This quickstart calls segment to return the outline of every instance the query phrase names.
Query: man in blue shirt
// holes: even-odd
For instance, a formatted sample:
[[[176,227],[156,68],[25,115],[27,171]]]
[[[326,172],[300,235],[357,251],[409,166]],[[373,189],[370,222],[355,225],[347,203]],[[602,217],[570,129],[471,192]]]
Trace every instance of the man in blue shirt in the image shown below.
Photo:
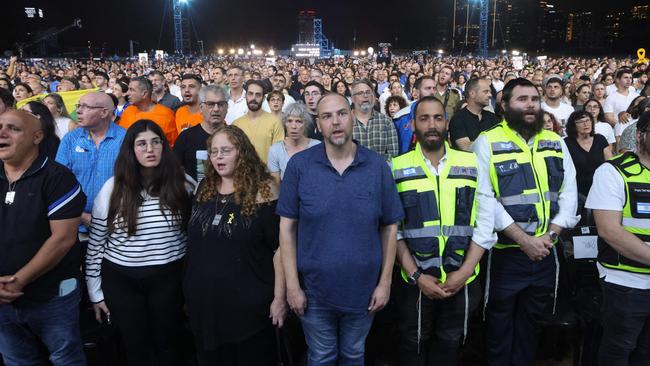
[[[81,233],[85,233],[90,223],[91,215],[94,199],[104,184],[113,174],[114,164],[125,134],[126,130],[112,122],[114,106],[110,96],[102,92],[94,92],[82,96],[77,107],[78,127],[64,136],[60,144],[56,158],[56,161],[69,168],[75,175],[87,197],[87,201],[81,218],[82,224],[79,229]]]
[[[365,340],[371,325],[374,313],[382,309],[389,300],[393,264],[395,257],[397,224],[404,216],[390,170],[383,157],[352,141],[353,120],[349,104],[344,97],[333,93],[322,98],[317,105],[318,126],[324,137],[324,143],[294,155],[288,164],[282,184],[277,213],[281,216],[280,231],[280,242],[287,286],[287,296],[290,307],[300,316],[308,347],[309,365],[329,365],[337,362],[341,365],[363,365]]]

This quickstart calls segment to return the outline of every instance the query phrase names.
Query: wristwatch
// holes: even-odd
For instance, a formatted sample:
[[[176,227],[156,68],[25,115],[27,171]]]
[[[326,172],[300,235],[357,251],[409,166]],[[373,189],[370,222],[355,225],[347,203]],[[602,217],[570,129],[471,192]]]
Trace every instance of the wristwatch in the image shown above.
[[[549,230],[548,233],[551,240],[554,244],[556,242],[559,236],[560,235],[556,232],[552,230]]]
[[[413,274],[408,276],[408,284],[414,286],[416,286],[418,280],[421,275],[421,273],[418,268]]]

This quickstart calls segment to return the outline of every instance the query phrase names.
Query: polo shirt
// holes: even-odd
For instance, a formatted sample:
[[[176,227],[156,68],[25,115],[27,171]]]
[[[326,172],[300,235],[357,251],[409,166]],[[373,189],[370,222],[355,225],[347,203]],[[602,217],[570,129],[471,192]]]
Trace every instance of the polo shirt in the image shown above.
[[[86,197],[74,175],[64,166],[42,155],[35,160],[27,171],[17,180],[14,188],[15,196],[12,204],[5,203],[5,198],[9,188],[9,183],[5,175],[4,163],[0,161],[0,226],[2,230],[0,237],[0,276],[13,275],[32,259],[51,235],[50,221],[62,220],[80,217],[86,201]],[[81,249],[78,242],[56,266],[23,288],[24,295],[12,304],[18,306],[31,303],[44,302],[58,295],[60,282],[72,278],[79,280],[82,261]]]
[[[85,128],[77,128],[67,133],[61,141],[56,157],[56,161],[71,170],[81,185],[83,191],[88,199],[84,209],[84,213],[92,213],[92,207],[95,198],[106,181],[113,176],[115,161],[126,133],[125,129],[111,122],[104,138],[97,147],[89,133]]]
[[[152,109],[146,112],[141,110],[136,105],[131,105],[125,109],[119,121],[119,125],[126,129],[127,129],[136,122],[143,119],[153,120],[163,131],[170,145],[173,146],[178,135],[177,128],[175,122],[175,116],[172,110],[160,104],[154,104]]]
[[[494,113],[484,110],[481,111],[481,118],[479,121],[479,116],[474,114],[465,107],[455,114],[450,121],[449,126],[449,130],[452,147],[457,148],[456,140],[466,137],[473,142],[477,138],[480,133],[489,129],[500,122],[498,118]]]
[[[340,311],[360,313],[366,312],[373,292],[378,283],[382,262],[382,245],[379,227],[399,222],[405,216],[390,169],[382,156],[358,144],[356,154],[350,166],[340,175],[331,164],[326,154],[325,144],[319,144],[292,156],[288,163],[281,186],[281,191],[276,211],[280,216],[297,220],[297,265],[302,287],[309,298],[314,299]]]

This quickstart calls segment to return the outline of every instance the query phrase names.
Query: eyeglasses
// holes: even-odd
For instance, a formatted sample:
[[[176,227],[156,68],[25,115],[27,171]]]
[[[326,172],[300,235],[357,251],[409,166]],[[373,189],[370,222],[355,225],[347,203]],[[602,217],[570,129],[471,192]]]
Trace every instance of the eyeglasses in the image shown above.
[[[371,90],[364,90],[366,91],[361,91],[351,94],[354,96],[360,96],[369,97],[374,94],[373,93]]]
[[[224,108],[229,105],[227,101],[211,102],[213,101],[205,101],[207,102],[202,102],[208,109],[212,109],[216,106],[220,107],[219,108],[219,109]]]
[[[232,147],[223,147],[225,148],[217,149],[210,149],[209,153],[211,157],[218,157],[220,152],[221,156],[227,157],[232,155],[235,149]]]
[[[89,109],[107,109],[106,107],[102,106],[92,106],[85,104],[75,104],[76,110]]]
[[[149,142],[141,140],[140,141],[136,141],[135,145],[135,149],[142,152],[147,151],[149,144],[153,150],[157,150],[162,148],[163,142],[161,139],[157,138],[153,139]]]

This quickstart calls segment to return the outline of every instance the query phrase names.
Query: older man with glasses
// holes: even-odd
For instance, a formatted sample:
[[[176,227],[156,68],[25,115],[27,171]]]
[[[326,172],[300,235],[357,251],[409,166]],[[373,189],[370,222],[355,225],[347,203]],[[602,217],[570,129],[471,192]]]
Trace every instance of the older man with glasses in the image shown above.
[[[399,146],[397,133],[391,119],[375,110],[374,109],[376,98],[371,83],[365,79],[356,81],[352,85],[352,101],[354,106],[353,113],[354,119],[353,138],[362,145],[380,154],[388,161],[399,153]]]

